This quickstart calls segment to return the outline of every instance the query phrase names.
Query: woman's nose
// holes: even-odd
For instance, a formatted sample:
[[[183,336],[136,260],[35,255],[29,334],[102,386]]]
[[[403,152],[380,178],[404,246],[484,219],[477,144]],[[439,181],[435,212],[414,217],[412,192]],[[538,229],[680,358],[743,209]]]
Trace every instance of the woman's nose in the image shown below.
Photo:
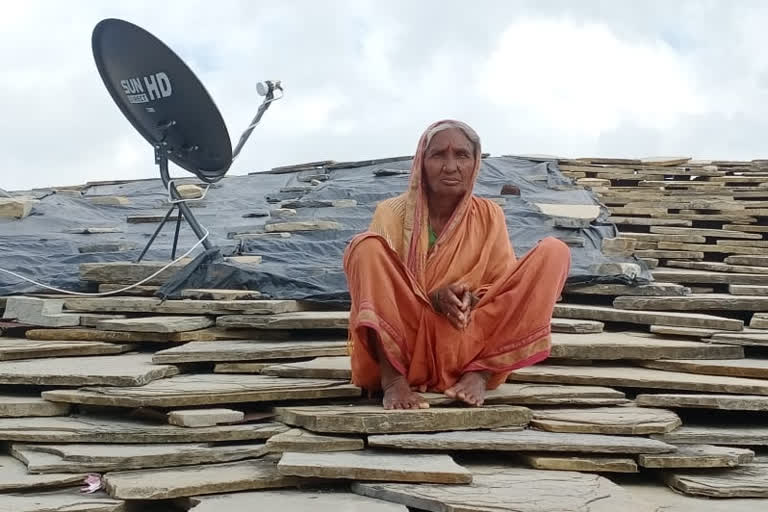
[[[447,156],[443,169],[446,172],[454,172],[459,170],[458,159],[452,156]]]

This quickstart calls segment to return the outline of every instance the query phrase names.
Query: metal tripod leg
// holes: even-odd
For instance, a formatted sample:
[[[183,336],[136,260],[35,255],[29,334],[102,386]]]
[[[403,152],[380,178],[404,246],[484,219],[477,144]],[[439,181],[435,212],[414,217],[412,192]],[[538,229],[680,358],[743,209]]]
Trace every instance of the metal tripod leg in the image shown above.
[[[175,204],[198,238],[202,241],[203,247],[207,250],[213,248],[213,244],[206,238],[206,234],[192,213],[190,208],[183,201]],[[167,190],[169,188],[170,180],[167,157],[158,150],[156,154],[156,160],[160,168],[161,179]],[[176,189],[175,184],[170,185],[171,195],[172,199],[181,199]]]
[[[176,254],[178,243],[182,218],[181,212],[179,212],[177,216],[174,236],[172,250],[171,255],[171,259],[174,260],[176,259]]]
[[[176,226],[173,243],[172,254],[171,259],[175,259],[175,254],[177,248],[182,216],[187,221],[197,237],[201,240],[203,245],[206,250],[211,249],[213,246],[209,240],[205,238],[206,234],[192,213],[189,207],[183,202],[179,202],[172,205],[150,238],[145,247],[136,261],[139,262],[143,259],[147,252],[174,211],[178,207],[178,215],[176,221]],[[161,147],[155,147],[155,160],[159,167],[161,179],[166,189],[170,189],[170,195],[173,200],[179,200],[181,198],[174,184],[170,184],[170,179],[168,165],[168,160]]]
[[[154,241],[173,212],[176,208],[176,205],[173,205],[168,211],[165,216],[156,229],[150,238],[148,242],[136,261],[137,263],[141,261]]]

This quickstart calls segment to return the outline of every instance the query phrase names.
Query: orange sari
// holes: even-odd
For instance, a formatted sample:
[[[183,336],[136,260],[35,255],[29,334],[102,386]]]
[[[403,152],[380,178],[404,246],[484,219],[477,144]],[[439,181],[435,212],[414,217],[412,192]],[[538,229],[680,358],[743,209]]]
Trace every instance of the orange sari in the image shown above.
[[[441,392],[455,384],[465,372],[488,371],[493,375],[488,381],[489,390],[498,387],[512,370],[534,364],[548,357],[551,343],[550,322],[553,308],[568,275],[571,255],[566,245],[553,238],[546,238],[521,259],[517,260],[508,236],[504,214],[499,204],[468,193],[461,201],[431,249],[428,248],[428,218],[426,189],[422,172],[429,128],[421,138],[413,163],[408,190],[400,196],[381,202],[377,207],[369,230],[355,237],[345,251],[344,264],[351,296],[350,339],[353,383],[370,391],[381,389],[380,374],[375,352],[368,342],[368,329],[375,331],[390,363],[411,385]],[[455,329],[448,320],[433,309],[429,297],[434,290],[453,283],[466,283],[480,299],[472,312],[470,325],[464,330]],[[481,152],[478,146],[471,181],[474,185],[481,163]]]

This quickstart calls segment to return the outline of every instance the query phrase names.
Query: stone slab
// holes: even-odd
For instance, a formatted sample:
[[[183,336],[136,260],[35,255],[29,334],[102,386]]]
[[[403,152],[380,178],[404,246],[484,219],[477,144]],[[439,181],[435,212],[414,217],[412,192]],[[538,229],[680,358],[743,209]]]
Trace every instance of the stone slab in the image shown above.
[[[656,157],[648,157],[640,159],[640,162],[645,165],[650,165],[664,167],[682,165],[692,159],[689,157],[670,157],[658,156]]]
[[[706,425],[686,424],[675,431],[663,434],[653,434],[651,438],[679,445],[686,444],[706,444],[736,446],[768,446],[768,427],[761,425],[753,425],[738,423],[725,423],[721,422],[717,425]]]
[[[666,338],[657,336],[651,337],[639,337],[630,333],[605,332],[598,334],[588,335],[553,333],[550,357],[554,358],[578,360],[602,360],[645,359],[649,360],[673,358],[710,359],[717,358],[736,359],[744,356],[743,347],[734,346],[705,344],[699,342]]]
[[[190,499],[192,512],[221,512],[227,510],[235,512],[257,510],[271,511],[276,510],[296,511],[331,512],[407,512],[407,508],[401,505],[344,492],[334,492],[327,490],[318,491],[306,490],[298,491],[290,490],[243,492],[237,493],[195,497]]]
[[[179,185],[174,185],[176,190],[181,198],[188,199],[192,199],[199,198],[203,197],[204,193],[203,189],[199,186],[194,184],[183,184]]]
[[[229,409],[193,409],[191,410],[176,410],[168,413],[168,420],[170,424],[185,427],[211,427],[220,424],[228,424],[242,422],[246,416],[243,412]]]
[[[46,443],[142,443],[214,442],[262,440],[289,429],[283,425],[278,423],[268,423],[237,425],[193,429],[126,418],[121,419],[81,416],[48,418],[0,418],[0,438],[7,441]]]
[[[704,252],[700,251],[686,250],[672,250],[668,249],[664,250],[660,249],[649,249],[647,250],[636,250],[634,254],[640,258],[663,259],[687,259],[700,260],[704,258]],[[661,247],[666,242],[659,242],[657,246]]]
[[[725,343],[734,345],[755,346],[768,346],[768,333],[762,330],[746,329],[744,331],[737,333],[718,333],[707,339],[704,341],[716,343]]]
[[[267,442],[267,447],[268,451],[273,453],[294,452],[311,453],[333,451],[347,451],[360,450],[364,449],[364,442],[362,438],[318,434],[297,428],[294,428],[286,432],[271,437]]]
[[[526,426],[531,418],[531,411],[525,407],[505,406],[491,406],[480,408],[441,408],[398,410],[386,410],[379,406],[356,405],[352,406],[330,406],[283,407],[277,409],[278,416],[283,423],[304,428],[313,432],[330,433],[370,434],[412,432],[431,432],[457,430],[486,429],[511,426]]]
[[[56,357],[108,355],[123,353],[133,349],[135,345],[85,341],[39,341],[22,338],[8,338],[0,337],[0,361]]]
[[[623,393],[607,387],[589,386],[571,386],[536,384],[504,383],[494,390],[486,391],[485,405],[590,405],[594,406],[623,404],[629,402]],[[306,378],[333,378],[329,375],[342,375],[335,364],[328,366],[329,371],[323,370],[323,360],[336,358],[319,358],[312,361],[276,364],[262,363],[267,367],[280,369],[269,373],[285,377]],[[433,393],[423,393],[423,397],[431,406],[457,405],[457,401],[443,394]],[[303,371],[303,363],[314,363],[308,373]],[[352,370],[347,370],[345,379],[348,380]],[[259,373],[265,368],[260,366]],[[311,377],[310,373],[319,376]],[[328,377],[318,377],[326,374]]]
[[[668,241],[688,243],[706,243],[706,238],[700,235],[678,234],[666,234],[644,233],[622,232],[620,236],[644,242],[651,242]]]
[[[98,285],[98,293],[105,293],[109,292],[114,293],[118,293],[122,296],[132,296],[153,297],[160,287],[158,286],[144,286],[142,285],[134,286],[126,290],[126,285],[120,284],[111,284],[106,283]]]
[[[768,232],[768,226],[760,225],[734,224],[727,224],[723,226],[723,230],[731,230],[745,232],[752,232],[761,233]]]
[[[637,394],[635,401],[638,406],[705,409],[743,411],[768,411],[768,396],[710,394],[686,394],[661,393],[657,394]]]
[[[535,205],[543,214],[558,217],[565,217],[588,220],[595,220],[600,214],[600,205],[570,204],[534,203]]]
[[[260,489],[296,487],[303,479],[278,474],[275,460],[267,459],[257,459],[228,463],[116,472],[107,473],[104,477],[106,493],[115,498],[133,500],[159,500],[206,494],[213,494]]]
[[[686,311],[713,310],[718,311],[728,310],[733,311],[768,311],[768,296],[736,296],[729,294],[692,294],[684,297],[641,297],[627,296],[617,297],[613,302],[614,307],[620,309],[645,310]]]
[[[667,263],[670,267],[659,268],[652,270],[652,275],[654,279],[689,284],[731,284],[764,285],[768,284],[768,273],[750,273],[725,271],[721,268],[709,270],[689,269],[683,268],[683,264],[696,262],[690,262],[676,261]],[[708,265],[717,263],[715,262],[701,262]],[[673,265],[681,268],[669,268]]]
[[[709,261],[705,262],[677,261],[668,261],[666,266],[675,268],[699,270],[700,271],[722,272],[739,274],[736,278],[714,274],[710,276],[725,281],[731,281],[736,285],[741,285],[745,286],[762,284],[765,285],[766,279],[763,275],[768,274],[768,267],[751,266],[741,265],[733,265],[720,262]]]
[[[153,358],[155,364],[232,361],[237,362],[300,358],[323,356],[340,356],[348,354],[348,346],[346,340],[330,341],[267,341],[234,340],[228,341],[191,343],[180,346],[156,352]]]
[[[322,378],[348,380],[351,379],[351,361],[349,356],[341,356],[337,357],[321,357],[308,361],[283,363],[264,367],[259,372],[264,375],[270,375],[283,377],[306,378]]]
[[[208,289],[186,289],[181,291],[182,298],[200,300],[256,300],[261,297],[261,293],[257,291],[247,290]]]
[[[578,333],[582,334],[593,333],[598,333],[603,331],[604,325],[602,322],[587,320],[556,318],[551,319],[551,328],[552,332],[567,333]]]
[[[78,247],[78,251],[82,254],[113,252],[125,252],[135,250],[138,246],[138,244],[134,242],[128,242],[116,241],[108,242],[104,242],[87,244]]]
[[[640,466],[648,468],[709,468],[732,467],[747,464],[753,461],[755,453],[747,449],[706,445],[680,445],[675,453],[663,454],[639,454],[638,459]]]
[[[735,239],[756,239],[758,240],[762,238],[759,234],[728,230],[693,228],[672,227],[654,226],[650,228],[650,233],[661,234],[669,234],[698,235],[706,237],[710,237],[720,239],[726,238]]]
[[[737,256],[730,256],[725,259],[725,263],[729,264],[738,265],[743,265],[764,267],[768,267],[768,256],[762,255],[739,255]]]
[[[664,476],[665,482],[674,489],[686,494],[719,498],[768,498],[768,465],[747,465],[738,467],[739,468],[715,470],[709,472],[675,471],[666,472]]]
[[[4,198],[0,198],[0,218],[8,218],[20,220],[26,217],[30,214],[35,201],[29,200],[24,200],[13,198]]]
[[[698,338],[705,338],[720,333],[725,333],[729,332],[718,329],[683,327],[666,326],[650,325],[650,332],[655,334],[677,336],[682,336]]]
[[[712,376],[641,368],[613,366],[570,366],[537,365],[514,371],[508,378],[512,381],[537,382],[547,383],[600,385],[646,389],[656,389],[739,394],[768,395],[768,381],[735,377]]]
[[[748,498],[740,499],[715,500],[704,497],[697,497],[685,495],[674,490],[655,481],[626,482],[622,480],[621,487],[629,492],[634,497],[651,505],[653,512],[754,512],[757,500]]]
[[[132,204],[132,202],[129,198],[122,196],[94,196],[85,198],[90,202],[95,205],[106,206],[114,206],[118,207],[123,206],[128,206]]]
[[[34,326],[51,327],[59,327],[76,326],[80,324],[80,319],[79,315],[61,312],[65,301],[58,299],[46,299],[34,297],[30,297],[13,296],[7,298],[4,312],[2,318],[15,320],[21,323]]]
[[[163,379],[180,373],[177,367],[168,365],[156,365],[152,363],[152,354],[135,353],[113,356],[74,357],[12,361],[0,361],[0,384],[58,386],[108,385],[113,386],[141,386],[158,379]]]
[[[214,373],[252,374],[260,374],[264,368],[275,365],[279,361],[272,361],[268,362],[234,363],[217,363],[214,367]],[[293,360],[289,360],[290,362],[294,362]]]
[[[625,296],[683,296],[690,293],[690,289],[681,285],[672,283],[651,283],[653,284],[634,286],[615,284],[599,284],[584,286],[569,286],[563,291],[567,294],[586,295]]]
[[[80,280],[104,283],[129,285],[144,280],[166,266],[168,262],[143,261],[138,263],[134,262],[112,262],[84,263],[80,265]],[[150,286],[158,286],[164,284],[167,280],[188,263],[191,259],[186,259],[172,265],[153,278],[142,284]],[[94,301],[89,298],[85,300]]]
[[[716,375],[757,378],[760,379],[768,379],[768,360],[764,359],[735,359],[733,360],[709,360],[705,361],[691,360],[678,360],[644,361],[639,363],[641,366],[663,370],[667,370],[709,375]]]
[[[652,226],[679,226],[688,227],[692,226],[692,221],[687,219],[667,218],[656,218],[634,217],[626,217],[613,215],[608,219],[615,224],[620,225]]]
[[[93,313],[142,313],[196,315],[272,315],[297,311],[301,308],[296,301],[288,300],[195,300],[191,299],[171,300],[163,300],[153,297],[80,297],[64,299],[64,308],[68,311],[77,311]]]
[[[55,473],[70,472],[85,473],[154,468],[229,462],[261,457],[268,452],[264,443],[240,443],[220,445],[184,443],[166,444],[22,444],[14,443],[11,447],[11,454],[26,465],[29,472],[36,473]]]
[[[481,468],[469,466],[473,474],[473,483],[469,485],[453,485],[390,483],[354,483],[351,489],[358,494],[402,504],[416,510],[435,512],[557,512],[569,511],[612,512],[619,510],[638,512],[656,512],[656,508],[638,501],[620,487],[602,476],[573,472],[552,472],[525,468],[493,467]]]
[[[241,255],[239,256],[232,256],[224,257],[224,261],[230,263],[235,263],[243,265],[257,265],[261,263],[263,258],[259,255]]]
[[[115,500],[100,492],[93,494],[83,494],[76,490],[28,493],[14,494],[4,494],[0,500],[0,512],[126,512],[125,503],[121,500]]]
[[[58,402],[124,407],[177,407],[269,401],[351,397],[359,397],[362,392],[359,388],[343,381],[314,379],[289,379],[258,375],[212,374],[187,374],[155,381],[143,386],[133,387],[93,387],[76,390],[65,390],[45,391],[42,395],[45,399]]]
[[[743,329],[743,322],[739,320],[704,314],[657,311],[646,311],[626,310],[608,307],[566,304],[555,304],[554,309],[554,315],[559,317],[628,323],[650,325],[665,325],[689,327],[701,327],[737,331]]]
[[[121,233],[124,231],[118,227],[81,227],[79,228],[67,229],[62,232],[69,234],[81,234],[85,235],[100,234],[106,234]]]
[[[50,488],[73,486],[83,482],[87,474],[81,473],[60,473],[41,475],[33,474],[29,474],[25,465],[21,462],[9,456],[0,454],[0,492],[19,491],[29,491]],[[0,502],[3,500],[0,495]]]
[[[556,409],[534,410],[531,425],[544,431],[558,432],[633,435],[640,435],[669,432],[679,427],[682,423],[679,417],[671,411],[660,409],[625,406],[576,409]]]
[[[198,341],[211,341],[227,339],[247,339],[263,332],[236,330],[228,330],[214,327],[192,331],[171,333],[144,333],[120,331],[110,331],[86,328],[44,329],[33,329],[26,331],[25,336],[29,339],[43,341],[101,341],[109,343],[176,343]]]
[[[150,224],[148,223],[156,224],[162,222],[165,217],[164,215],[154,215],[151,214],[147,215],[131,215],[126,217],[126,222],[129,224]]]
[[[432,483],[447,484],[466,484],[472,482],[472,475],[468,470],[456,464],[450,456],[437,454],[418,454],[384,453],[372,451],[351,451],[347,452],[300,453],[296,452],[285,452],[278,465],[278,471],[283,475],[309,478],[375,481]]]
[[[192,331],[209,327],[215,324],[214,319],[204,316],[156,316],[148,317],[123,319],[105,320],[101,321],[96,324],[96,329],[116,331],[170,333]]]
[[[293,222],[279,222],[267,224],[265,226],[265,232],[294,232],[307,231],[330,230],[336,230],[341,229],[341,225],[339,223],[331,221],[297,221]]]
[[[70,408],[68,404],[59,404],[44,400],[38,396],[5,393],[0,395],[0,418],[27,417],[40,417],[63,416],[68,415]]]
[[[103,320],[120,319],[126,318],[126,315],[117,314],[97,313],[91,314],[80,314],[80,327],[95,327],[97,323]]]
[[[558,433],[533,430],[516,431],[473,431],[408,434],[374,435],[368,437],[368,446],[374,448],[451,451],[536,452],[618,453],[619,454],[658,453],[674,452],[676,448],[669,444],[648,438],[594,434]]]
[[[768,329],[768,313],[763,314],[759,313],[755,313],[752,317],[750,323],[750,328],[761,329]]]
[[[591,386],[568,386],[544,384],[518,383],[504,383],[494,390],[487,391],[484,405],[589,405],[593,406],[625,404],[629,401],[622,392],[607,387]],[[456,405],[457,401],[443,394],[431,393],[426,393],[422,395],[431,406]]]
[[[605,472],[616,473],[638,473],[638,468],[637,463],[631,458],[587,456],[565,456],[534,454],[522,454],[521,458],[526,464],[535,469],[563,471]]]
[[[289,313],[275,315],[229,315],[217,317],[217,326],[229,328],[274,329],[347,329],[349,322],[349,312],[328,312],[307,311],[303,312]]]

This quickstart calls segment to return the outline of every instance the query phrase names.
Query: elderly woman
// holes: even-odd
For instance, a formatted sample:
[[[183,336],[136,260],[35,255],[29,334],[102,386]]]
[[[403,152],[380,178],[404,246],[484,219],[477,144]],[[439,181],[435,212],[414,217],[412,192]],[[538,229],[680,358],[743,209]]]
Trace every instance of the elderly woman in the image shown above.
[[[521,259],[517,260],[509,239],[502,207],[491,201],[471,194],[481,165],[481,141],[473,129],[461,122],[448,120],[434,123],[422,135],[412,165],[408,190],[404,194],[379,203],[368,231],[356,236],[345,250],[344,265],[351,295],[350,336],[353,383],[369,391],[384,390],[383,406],[387,409],[425,408],[429,406],[418,392],[435,391],[477,407],[483,404],[486,390],[498,388],[512,370],[539,362],[550,355],[550,318],[569,271],[570,253],[565,243],[547,237]]]

